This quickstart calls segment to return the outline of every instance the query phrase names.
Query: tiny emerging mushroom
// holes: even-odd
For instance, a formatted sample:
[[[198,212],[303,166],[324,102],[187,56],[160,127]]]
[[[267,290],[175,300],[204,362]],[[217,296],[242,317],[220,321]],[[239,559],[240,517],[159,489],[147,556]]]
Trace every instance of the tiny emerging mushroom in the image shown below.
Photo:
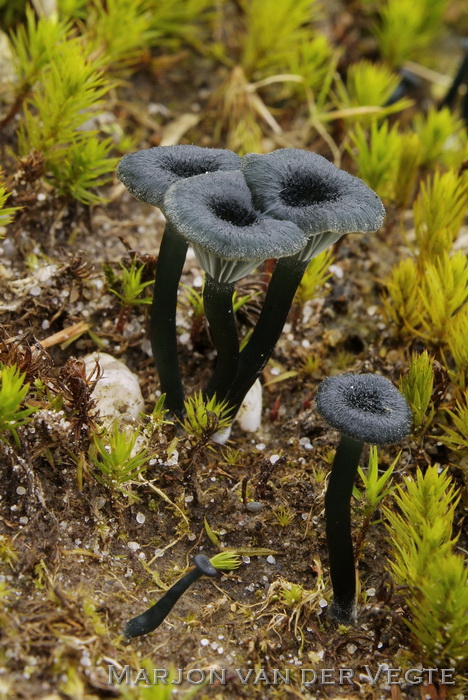
[[[355,569],[351,530],[350,505],[353,487],[364,443],[379,444],[392,444],[400,441],[409,434],[412,424],[411,410],[406,400],[388,379],[376,374],[344,374],[327,378],[319,385],[316,401],[317,411],[328,424],[340,431],[341,436],[334,460],[325,499],[326,532],[334,599],[329,610],[330,616],[343,624],[352,624],[356,617],[356,586]]]
[[[239,351],[239,343],[232,302],[235,282],[250,272],[267,258],[279,258],[297,253],[306,245],[307,239],[303,232],[292,221],[281,221],[268,216],[253,207],[251,193],[240,171],[203,174],[175,184],[170,187],[164,199],[164,209],[169,220],[184,238],[190,242],[205,273],[204,299],[205,311],[217,352],[217,362],[215,371],[205,392],[209,398],[215,394],[218,400],[223,401],[236,373]]]
[[[166,394],[166,407],[177,414],[182,414],[184,406],[184,394],[177,357],[176,312],[178,286],[186,256],[188,246],[187,242],[178,232],[171,222],[167,222],[159,250],[153,299],[151,310],[151,341],[156,368],[160,379],[161,392]],[[117,170],[117,175],[130,192],[138,199],[160,208],[164,214],[164,197],[170,186],[179,181],[207,172],[236,170],[240,167],[241,158],[233,152],[223,149],[214,149],[188,145],[176,145],[151,148],[125,155],[120,161]]]
[[[263,308],[252,335],[239,358],[239,369],[234,389],[229,396],[230,403],[239,407],[243,397],[259,375],[268,360],[281,333],[298,287],[310,260],[334,243],[346,233],[359,232],[363,233],[376,231],[384,221],[385,211],[380,198],[363,181],[338,168],[323,157],[312,152],[293,148],[284,148],[264,155],[250,154],[244,156],[242,171],[252,193],[253,205],[270,217],[294,222],[307,236],[307,245],[298,253],[278,260],[269,285]]]
[[[123,635],[128,639],[147,634],[159,627],[180,598],[187,589],[202,576],[214,577],[218,575],[218,570],[212,564],[209,558],[201,554],[194,557],[195,568],[192,569],[171,587],[169,589],[158,602],[143,613],[136,617],[129,620],[125,625]]]

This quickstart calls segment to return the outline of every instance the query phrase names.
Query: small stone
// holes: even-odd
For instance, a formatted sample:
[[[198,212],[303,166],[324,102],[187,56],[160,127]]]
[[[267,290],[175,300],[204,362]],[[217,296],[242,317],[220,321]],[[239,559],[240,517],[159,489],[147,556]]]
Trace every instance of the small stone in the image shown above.
[[[130,550],[130,551],[134,552],[138,551],[141,547],[141,546],[139,543],[135,542],[129,542],[128,541],[127,546]]]
[[[274,556],[270,555],[268,557],[267,555],[266,561],[270,564],[275,564],[276,562],[276,560]]]
[[[28,523],[29,519],[27,516],[23,516],[19,518],[19,520],[20,524],[25,525]]]
[[[25,487],[21,486],[18,486],[16,490],[16,493],[19,495],[24,495],[26,494],[26,490]]]
[[[319,606],[322,608],[324,608],[328,606],[328,602],[323,598],[319,600]]]
[[[260,502],[253,501],[246,503],[246,509],[251,512],[253,513],[257,513],[258,512],[264,508],[264,504]]]
[[[205,638],[204,638],[200,640],[200,645],[204,647],[208,646],[209,642],[209,640]]]
[[[136,516],[136,519],[139,524],[143,524],[145,522],[146,518],[146,517],[143,513],[139,512],[138,512]]]
[[[40,296],[41,292],[41,288],[40,287],[35,285],[36,286],[31,287],[29,291],[29,294],[32,296],[36,297]]]

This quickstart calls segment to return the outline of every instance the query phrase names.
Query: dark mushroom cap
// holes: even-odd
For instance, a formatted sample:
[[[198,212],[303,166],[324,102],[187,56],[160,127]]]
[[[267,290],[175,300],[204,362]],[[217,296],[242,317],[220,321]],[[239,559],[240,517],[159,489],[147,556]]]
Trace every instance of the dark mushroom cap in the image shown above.
[[[117,176],[134,197],[140,200],[162,208],[164,196],[169,187],[177,181],[208,172],[238,170],[242,161],[241,157],[226,149],[214,149],[188,145],[174,145],[157,147],[141,150],[124,156],[119,162],[117,169]]]
[[[382,225],[385,215],[385,210],[379,196],[361,180],[338,168],[323,157],[310,151],[285,147],[264,155],[254,154],[247,154],[244,159],[242,170],[246,180],[253,193],[254,206],[275,218],[293,221],[309,236],[330,232],[342,234],[352,232],[373,232]]]
[[[203,554],[199,554],[194,557],[194,562],[197,569],[202,573],[207,576],[213,577],[218,575],[218,571],[211,563],[209,558]]]
[[[359,441],[374,444],[390,444],[398,442],[410,433],[412,422],[412,414],[408,404],[403,396],[388,379],[376,374],[344,374],[324,379],[319,386],[316,399],[317,411],[330,425],[345,435]]]
[[[299,252],[308,242],[303,232],[292,222],[273,219],[254,209],[251,193],[240,171],[208,173],[175,183],[168,191],[164,199],[164,210],[167,217],[177,229],[179,233],[191,243],[204,269],[218,280],[219,261],[232,261],[223,267],[229,270],[230,282],[246,274],[265,259],[289,256]]]

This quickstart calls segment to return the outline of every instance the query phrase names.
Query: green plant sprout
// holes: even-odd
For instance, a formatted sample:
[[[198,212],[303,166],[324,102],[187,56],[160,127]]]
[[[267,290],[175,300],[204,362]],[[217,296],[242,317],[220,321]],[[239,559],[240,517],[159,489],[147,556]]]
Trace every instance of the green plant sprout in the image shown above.
[[[388,484],[400,457],[401,451],[383,474],[379,476],[379,468],[378,449],[376,445],[370,446],[367,473],[360,467],[358,467],[358,474],[364,485],[364,490],[360,491],[357,487],[353,487],[353,495],[358,501],[362,510],[363,520],[360,531],[357,537],[354,550],[355,561],[358,561],[368,530],[372,523],[372,519],[375,511],[386,497],[392,492],[394,487]]]
[[[164,407],[165,401],[165,394],[161,394],[156,401],[155,405],[149,417],[150,426],[152,430],[158,428],[162,425],[167,424],[172,424],[172,421],[166,419],[168,418],[169,410]]]
[[[103,77],[98,60],[92,60],[87,56],[79,39],[67,37],[64,41],[55,46],[53,59],[42,70],[41,76],[26,99],[23,118],[18,131],[18,144],[20,154],[25,156],[34,151],[40,152],[44,158],[45,172],[61,193],[70,194],[84,203],[94,203],[104,200],[89,189],[103,183],[114,169],[117,161],[109,156],[112,145],[110,139],[98,141],[96,130],[88,130],[81,128],[94,114],[102,99],[113,85]]]
[[[421,142],[417,134],[410,132],[402,132],[400,135],[400,146],[397,165],[393,179],[392,186],[392,197],[395,204],[401,211],[409,206],[413,199],[419,174],[421,162]]]
[[[2,433],[11,432],[18,447],[20,443],[17,431],[19,427],[28,423],[31,415],[38,409],[34,407],[21,408],[29,390],[29,383],[25,382],[25,375],[20,372],[16,365],[7,366],[0,362],[0,440],[6,440]]]
[[[276,521],[281,527],[285,528],[289,526],[293,522],[296,515],[295,511],[291,509],[288,505],[280,504],[273,509],[273,514]]]
[[[310,39],[310,31],[307,25],[319,18],[319,3],[315,0],[279,0],[242,0],[246,27],[246,32],[243,38],[241,64],[247,75],[251,76],[254,72],[265,75],[266,70],[270,73],[283,72],[287,59],[292,53],[291,49],[293,45],[302,45]]]
[[[384,65],[379,65],[366,60],[362,60],[352,64],[349,68],[346,80],[346,86],[338,79],[336,85],[336,94],[335,101],[340,111],[346,114],[347,109],[351,117],[365,123],[402,110],[411,105],[411,101],[406,98],[398,100],[393,104],[387,106],[387,103],[397,87],[399,82],[399,77]]]
[[[318,292],[332,276],[332,273],[328,270],[333,263],[334,257],[331,249],[327,249],[312,259],[309,263],[299,285],[294,299],[294,303],[304,306],[306,302],[315,298]]]
[[[422,183],[413,207],[416,241],[422,261],[434,262],[438,256],[450,253],[454,242],[459,232],[468,204],[468,178],[466,174],[459,176],[453,171],[442,172],[436,171],[434,175]]]
[[[96,2],[92,3],[87,13],[86,26],[86,41],[89,54],[98,56],[105,69],[124,73],[133,64],[137,62],[145,48],[151,46],[156,39],[150,3],[146,0],[107,0],[106,3]],[[122,27],[126,27],[126,31],[122,32]]]
[[[460,250],[450,256],[445,252],[433,263],[427,263],[424,270],[423,285],[418,289],[425,313],[421,319],[423,330],[419,331],[420,336],[432,341],[444,341],[448,324],[468,299],[468,256]]]
[[[146,265],[139,266],[135,257],[132,261],[130,268],[126,268],[121,262],[122,275],[120,280],[121,290],[119,293],[116,289],[110,288],[109,291],[119,298],[124,307],[142,304],[151,304],[151,297],[145,297],[141,298],[144,289],[153,284],[152,280],[144,282],[141,279]]]
[[[420,282],[420,274],[416,262],[411,258],[406,258],[393,266],[389,276],[385,281],[385,294],[383,298],[384,310],[387,318],[395,323],[400,334],[406,335],[413,332],[420,322],[423,312],[421,299],[419,294]]]
[[[442,17],[447,1],[443,0],[418,0],[414,3],[410,0],[389,0],[384,4],[379,3],[380,20],[374,31],[378,42],[381,55],[393,68],[400,68],[407,60],[416,60],[420,58],[440,33],[443,24]]]
[[[186,398],[184,403],[185,409],[185,413],[183,419],[181,419],[181,427],[187,435],[192,435],[199,439],[209,437],[228,428],[232,421],[232,414],[229,406],[226,401],[217,401],[216,396],[206,399],[201,391],[199,391]]]
[[[10,194],[0,182],[0,239],[4,237],[5,233],[5,229],[13,220],[16,214],[20,207],[5,207],[6,202],[10,195]],[[1,178],[1,171],[0,176]]]
[[[14,568],[13,563],[18,560],[18,555],[15,549],[12,541],[10,537],[4,535],[0,535],[0,562],[7,565],[12,569]]]
[[[440,441],[454,451],[461,451],[463,454],[468,453],[468,390],[464,391],[461,400],[457,401],[453,410],[447,408],[446,411],[452,420],[453,427],[445,425],[440,425],[443,431],[443,435],[437,436]]]
[[[378,450],[377,446],[372,445],[369,452],[368,467],[366,472],[360,467],[358,467],[358,473],[364,485],[364,491],[360,491],[355,487],[353,490],[353,494],[362,505],[365,519],[370,517],[380,504],[393,490],[393,486],[387,486],[388,483],[400,458],[401,451],[383,474],[379,476],[379,467]]]
[[[414,354],[411,356],[407,374],[400,379],[400,390],[403,394],[411,408],[413,415],[413,433],[417,435],[422,435],[427,429],[431,423],[434,416],[435,411],[432,398],[434,383],[433,359],[425,349],[420,355]]]
[[[452,550],[456,540],[452,535],[454,511],[460,497],[446,470],[440,471],[438,464],[427,468],[425,475],[418,469],[415,481],[410,477],[405,478],[403,486],[396,486],[395,502],[398,510],[384,508],[391,551],[389,564],[392,577],[396,584],[400,586],[411,616],[407,623],[412,633],[417,658],[424,663],[461,667],[466,656],[464,652],[468,630],[468,620],[465,613],[468,602],[468,590],[466,572],[462,557],[455,555]]]
[[[455,368],[449,366],[448,371],[455,385],[462,390],[468,388],[468,343],[465,341],[468,336],[468,306],[465,304],[449,321],[447,328],[447,345],[452,356]]]
[[[88,454],[90,461],[97,470],[96,478],[112,490],[116,490],[133,500],[138,500],[131,490],[131,484],[148,468],[150,456],[148,448],[144,447],[138,448],[138,441],[141,435],[140,428],[132,431],[122,430],[116,422],[104,439],[95,435]]]
[[[401,150],[401,139],[397,125],[390,127],[387,121],[380,123],[374,120],[370,126],[369,132],[358,124],[350,134],[351,144],[347,146],[349,151],[356,163],[359,176],[382,197],[392,198],[398,167],[398,161]]]
[[[426,114],[418,114],[414,117],[413,124],[414,132],[418,135],[421,145],[421,164],[426,168],[438,163],[447,167],[458,168],[461,163],[460,158],[463,153],[463,145],[466,141],[467,137],[463,122],[447,108],[438,109],[431,107]]]
[[[67,40],[71,27],[68,21],[56,21],[51,18],[42,17],[37,19],[32,7],[26,7],[25,24],[19,24],[18,29],[11,36],[12,55],[17,79],[14,100],[9,110],[1,122],[2,127],[9,123],[20,109],[25,99],[34,85],[38,80],[44,68],[54,60],[54,54],[57,46]]]
[[[225,571],[232,571],[236,569],[241,565],[242,561],[241,556],[234,550],[225,550],[221,552],[210,558],[211,565],[218,570]]]
[[[304,589],[300,585],[288,582],[282,586],[279,593],[281,601],[285,606],[290,607],[294,607],[302,601],[304,597]]]

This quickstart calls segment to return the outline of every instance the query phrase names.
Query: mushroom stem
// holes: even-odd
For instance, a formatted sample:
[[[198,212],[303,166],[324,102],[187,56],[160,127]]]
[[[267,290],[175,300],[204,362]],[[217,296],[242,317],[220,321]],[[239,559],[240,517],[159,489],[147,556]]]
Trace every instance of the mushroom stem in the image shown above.
[[[178,286],[186,256],[188,244],[169,221],[167,221],[159,252],[156,269],[156,275],[151,312],[150,338],[156,369],[159,376],[161,392],[166,394],[165,407],[177,415],[182,415],[184,408],[184,391],[179,369],[176,327],[176,314]]]
[[[203,555],[197,555],[194,559],[196,567],[192,569],[171,587],[157,603],[143,613],[136,617],[129,620],[126,624],[123,633],[125,637],[129,639],[147,634],[159,627],[177,602],[187,589],[203,575],[210,576],[216,576],[218,572],[211,564],[209,559]]]
[[[206,273],[204,291],[204,304],[205,314],[209,324],[211,333],[217,352],[217,358],[215,370],[204,392],[209,399],[215,395],[219,399],[224,399],[232,382],[232,378],[236,375],[239,356],[239,341],[232,300],[234,289],[234,283],[219,282]]]
[[[325,498],[326,533],[329,556],[330,570],[334,598],[329,610],[330,616],[343,624],[352,624],[356,616],[356,583],[355,568],[351,530],[350,504],[353,488],[364,443],[342,434],[336,453]]]
[[[238,411],[246,394],[258,378],[269,359],[280,336],[287,319],[288,314],[298,287],[309,262],[300,260],[299,254],[278,259],[268,287],[262,310],[249,341],[240,354],[238,371],[227,397],[228,402]]]

